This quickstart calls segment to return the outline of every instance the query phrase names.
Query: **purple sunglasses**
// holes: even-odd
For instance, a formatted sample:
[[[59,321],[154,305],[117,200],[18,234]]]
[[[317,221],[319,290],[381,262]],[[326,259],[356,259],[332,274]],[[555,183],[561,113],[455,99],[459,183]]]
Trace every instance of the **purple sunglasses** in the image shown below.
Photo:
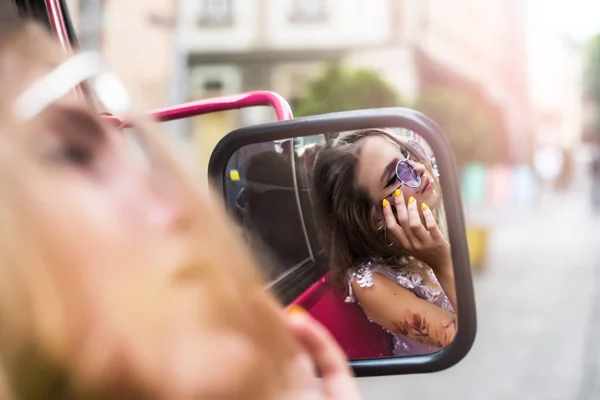
[[[421,184],[421,176],[409,162],[411,153],[409,153],[404,160],[400,160],[396,165],[395,169],[395,173],[396,177],[401,184],[413,188],[419,187]],[[418,155],[422,157],[422,161],[427,159],[426,153],[419,143],[411,139],[406,142]],[[415,161],[422,162],[421,160],[417,160]]]

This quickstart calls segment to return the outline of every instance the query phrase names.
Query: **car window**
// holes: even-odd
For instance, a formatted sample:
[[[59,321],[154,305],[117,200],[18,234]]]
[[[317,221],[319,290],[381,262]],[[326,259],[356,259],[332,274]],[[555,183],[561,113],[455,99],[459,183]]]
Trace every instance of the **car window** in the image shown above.
[[[315,256],[313,252],[314,239],[309,240],[300,202],[305,203],[308,196],[308,187],[305,177],[299,177],[299,171],[304,170],[298,165],[300,158],[297,153],[293,140],[247,145],[234,154],[228,162],[224,185],[227,207],[237,221],[250,245],[258,258],[270,285],[284,302],[289,302],[299,295],[316,280],[315,275],[322,276],[324,271],[315,272]],[[311,235],[315,236],[315,228],[311,227]]]
[[[312,175],[315,158],[321,146],[325,144],[326,140],[326,135],[315,135],[306,137],[295,138],[294,143],[297,162],[297,170],[298,186],[302,189],[299,193],[299,203],[305,226],[308,241],[314,257],[318,263],[323,263],[322,257],[323,251],[318,233],[316,220],[314,198],[312,192]]]

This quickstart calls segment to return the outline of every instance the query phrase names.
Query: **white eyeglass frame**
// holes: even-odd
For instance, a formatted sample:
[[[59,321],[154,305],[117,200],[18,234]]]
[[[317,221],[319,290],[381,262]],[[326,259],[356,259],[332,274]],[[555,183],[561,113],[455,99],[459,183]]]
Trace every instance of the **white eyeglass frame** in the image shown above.
[[[15,112],[18,118],[26,120],[37,116],[51,105],[75,89],[85,81],[89,81],[91,90],[96,99],[101,102],[108,112],[116,116],[124,115],[130,108],[131,100],[128,92],[124,85],[118,77],[104,68],[101,55],[96,52],[83,52],[69,58],[59,65],[49,73],[35,82],[18,97],[15,102]]]

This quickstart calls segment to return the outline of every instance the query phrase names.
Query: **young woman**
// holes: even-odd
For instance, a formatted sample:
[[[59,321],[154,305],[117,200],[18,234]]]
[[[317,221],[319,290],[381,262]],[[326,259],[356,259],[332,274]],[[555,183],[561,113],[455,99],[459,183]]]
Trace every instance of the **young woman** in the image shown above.
[[[132,141],[97,115],[98,110],[74,94],[77,86],[95,96],[108,112],[124,112],[128,104],[126,93],[111,74],[102,69],[93,53],[67,57],[42,27],[27,25],[0,38],[0,232],[0,393],[20,399],[57,398],[331,399],[358,398],[358,391],[340,349],[324,329],[305,315],[295,315],[286,320],[283,312],[265,291],[256,266],[217,199],[176,160],[163,134],[151,123],[132,114],[119,114],[131,123]],[[322,383],[315,376],[316,368],[323,377]]]
[[[456,298],[450,248],[438,225],[441,196],[440,187],[425,153],[416,142],[405,142],[382,130],[375,129],[343,134],[328,142],[319,152],[314,167],[313,183],[326,252],[329,257],[334,282],[349,291],[347,301],[358,301],[369,319],[393,333],[395,337],[395,355],[415,355],[435,352],[452,341],[456,333]]]

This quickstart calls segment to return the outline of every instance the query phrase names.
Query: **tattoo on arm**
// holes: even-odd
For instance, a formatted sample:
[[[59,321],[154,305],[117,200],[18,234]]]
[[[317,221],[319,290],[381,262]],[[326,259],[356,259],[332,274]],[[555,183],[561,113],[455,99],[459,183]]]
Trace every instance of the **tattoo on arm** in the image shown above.
[[[389,328],[392,332],[404,335],[425,344],[441,347],[442,348],[446,346],[453,340],[456,333],[456,319],[454,318],[445,324],[437,320],[430,320],[420,314],[414,313],[407,308],[405,320],[399,321],[392,321]]]

